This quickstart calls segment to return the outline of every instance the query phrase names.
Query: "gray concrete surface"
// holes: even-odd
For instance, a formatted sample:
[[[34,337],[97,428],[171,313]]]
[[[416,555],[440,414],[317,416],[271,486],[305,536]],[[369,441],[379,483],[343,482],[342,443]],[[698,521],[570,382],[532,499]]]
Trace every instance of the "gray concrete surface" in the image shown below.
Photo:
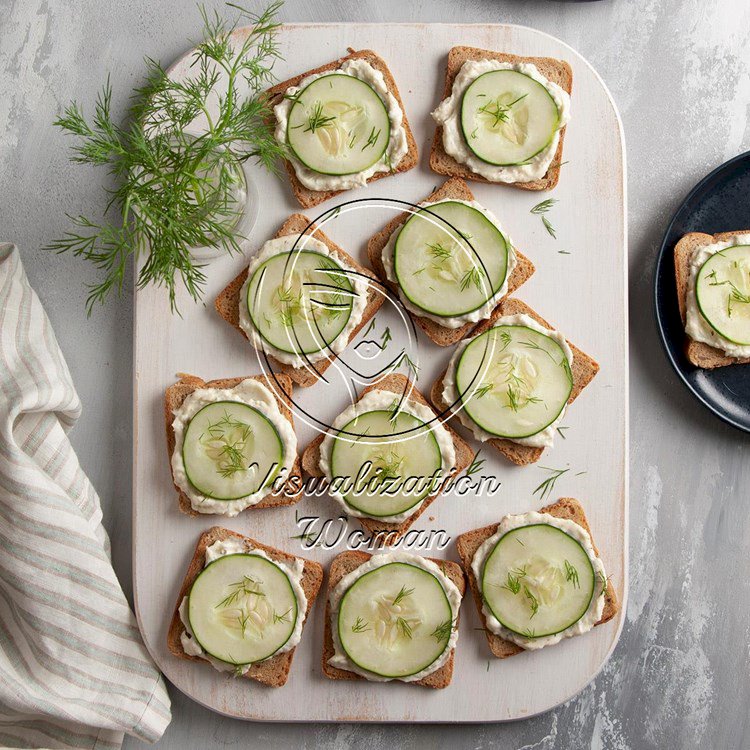
[[[655,253],[666,222],[682,196],[707,171],[750,146],[750,45],[750,5],[744,0],[610,0],[578,4],[536,0],[383,0],[369,3],[334,0],[287,0],[282,17],[290,21],[395,21],[508,22],[536,27],[561,37],[590,60],[612,90],[624,120],[629,157],[631,309],[631,583],[626,625],[616,652],[595,682],[568,704],[536,719],[500,726],[310,726],[250,724],[221,718],[172,690],[174,721],[157,747],[167,750],[213,747],[346,747],[513,748],[737,748],[750,746],[750,567],[750,438],[723,425],[692,400],[670,370],[660,348],[652,316],[651,281]],[[69,165],[64,137],[50,126],[63,104],[76,97],[89,106],[108,70],[119,93],[140,82],[144,54],[169,62],[200,32],[191,0],[0,0],[0,238],[20,245],[26,269],[50,316],[84,404],[84,415],[71,437],[84,466],[101,495],[116,569],[127,592],[131,591],[130,560],[132,289],[86,320],[84,284],[94,278],[91,268],[71,257],[54,257],[40,248],[63,231],[65,210],[98,211],[103,174]],[[141,745],[126,739],[128,750]]]

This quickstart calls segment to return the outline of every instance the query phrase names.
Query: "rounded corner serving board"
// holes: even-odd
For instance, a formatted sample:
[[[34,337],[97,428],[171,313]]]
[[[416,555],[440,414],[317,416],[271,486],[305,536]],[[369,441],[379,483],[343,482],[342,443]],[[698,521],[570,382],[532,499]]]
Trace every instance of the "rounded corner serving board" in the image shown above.
[[[167,649],[167,631],[181,583],[200,533],[217,524],[326,565],[347,546],[304,548],[296,515],[338,518],[337,506],[327,497],[306,497],[295,506],[245,512],[233,519],[212,515],[192,517],[181,514],[171,478],[164,431],[164,390],[181,371],[209,379],[258,374],[261,370],[252,346],[213,311],[213,299],[292,212],[313,218],[337,204],[337,198],[305,212],[293,201],[286,179],[255,170],[262,201],[247,257],[223,257],[208,266],[204,304],[193,304],[186,295],[179,298],[181,316],[171,315],[166,295],[150,287],[136,291],[134,331],[134,420],[133,543],[136,614],[147,647],[170,682],[197,702],[230,717],[265,721],[484,722],[514,720],[544,712],[576,695],[595,677],[615,647],[623,622],[627,589],[628,460],[627,237],[624,140],[618,112],[602,80],[584,59],[560,40],[530,28],[504,25],[390,24],[285,24],[278,34],[282,56],[274,71],[279,81],[347,54],[347,47],[373,49],[386,61],[397,82],[420,152],[419,167],[339,197],[341,203],[352,198],[389,198],[418,203],[444,180],[429,170],[428,155],[435,128],[429,114],[442,97],[447,53],[452,46],[463,45],[566,60],[573,68],[572,120],[567,129],[560,182],[552,192],[521,191],[508,186],[469,183],[475,198],[497,215],[517,248],[534,262],[536,273],[516,294],[600,364],[600,372],[566,413],[563,432],[538,464],[518,468],[487,447],[482,452],[482,473],[503,483],[494,496],[442,496],[414,523],[427,539],[450,540],[446,548],[413,550],[431,557],[457,559],[454,538],[465,531],[499,521],[504,514],[536,509],[563,496],[581,500],[621,606],[615,619],[587,634],[541,650],[499,660],[491,656],[470,592],[463,601],[452,684],[440,691],[406,684],[327,680],[321,672],[325,586],[311,611],[285,687],[275,689],[215,672],[209,665],[177,659]],[[394,213],[342,214],[324,232],[366,266],[366,241],[391,219]],[[419,389],[426,393],[449,359],[451,350],[437,347],[419,335]],[[315,386],[294,392],[303,409],[320,409],[331,419],[349,403],[330,403]],[[546,215],[556,234],[555,240],[531,208],[550,196],[558,201]],[[552,469],[567,469],[545,500],[538,489]],[[295,414],[300,450],[315,436],[315,430]],[[173,66],[172,75],[185,75],[187,56]],[[392,310],[382,310],[384,326]],[[348,531],[360,528],[352,519]]]

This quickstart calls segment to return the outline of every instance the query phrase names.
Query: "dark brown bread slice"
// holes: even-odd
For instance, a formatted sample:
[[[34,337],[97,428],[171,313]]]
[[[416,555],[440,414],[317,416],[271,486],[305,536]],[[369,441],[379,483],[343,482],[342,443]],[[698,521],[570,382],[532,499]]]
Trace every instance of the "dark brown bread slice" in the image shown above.
[[[323,581],[323,568],[319,563],[295,556],[262,544],[250,538],[220,527],[212,527],[201,534],[177,598],[174,612],[167,635],[167,644],[171,653],[180,658],[209,664],[204,658],[185,654],[180,638],[185,629],[178,613],[180,604],[191,588],[194,581],[204,566],[206,549],[217,541],[221,541],[231,538],[243,540],[249,546],[263,551],[273,560],[291,564],[298,560],[302,560],[304,564],[301,584],[307,599],[307,609],[305,613],[305,625]],[[272,687],[281,687],[287,682],[295,650],[288,651],[253,665],[244,676]]]
[[[739,234],[748,234],[750,230],[720,233],[713,235],[695,232],[684,235],[675,246],[674,257],[678,302],[683,325],[686,321],[687,299],[691,260],[696,249],[718,242],[729,240]],[[750,358],[732,357],[727,355],[721,350],[702,342],[695,341],[686,335],[685,348],[686,355],[691,363],[701,369],[711,369],[736,364],[750,364]]]
[[[477,550],[485,541],[496,533],[498,524],[492,524],[485,527],[466,532],[456,539],[457,550],[462,562],[485,632],[490,649],[495,656],[502,659],[519,653],[526,650],[511,641],[506,640],[487,629],[486,620],[482,611],[482,599],[477,580],[471,567],[472,560]],[[539,512],[546,513],[561,519],[568,519],[577,523],[585,529],[591,537],[595,552],[599,556],[584,510],[575,498],[561,498],[555,503],[542,508]],[[597,622],[596,626],[603,624],[613,618],[619,610],[619,603],[613,587],[608,579],[605,595],[605,603],[601,619]]]
[[[304,233],[324,243],[332,253],[356,271],[373,279],[374,283],[369,285],[367,302],[361,322],[352,332],[349,338],[350,342],[375,314],[385,300],[385,295],[378,291],[379,282],[373,272],[357,263],[354,259],[325,235],[315,224],[311,224],[308,218],[301,214],[293,214],[284,223],[273,238]],[[215,307],[220,316],[246,338],[246,334],[240,326],[239,317],[240,291],[247,278],[247,267],[245,267],[216,298]],[[309,368],[296,368],[269,357],[279,371],[287,375],[297,384],[303,387],[314,385],[332,363],[327,359],[319,361]]]
[[[293,418],[289,396],[292,392],[292,382],[286,375],[278,375],[279,387],[263,375],[259,375],[215,380],[206,382],[196,376],[180,373],[180,380],[166,389],[164,410],[168,455],[170,462],[175,446],[175,437],[173,428],[174,412],[179,409],[189,394],[197,389],[206,388],[214,388],[218,389],[233,388],[246,379],[256,380],[269,388],[276,398],[280,411],[293,426]],[[293,477],[301,478],[300,460],[296,458],[289,478],[285,483],[278,494],[270,493],[256,504],[246,510],[291,505],[297,503],[302,497],[300,480]],[[174,483],[179,497],[179,509],[187,515],[196,516],[201,514],[193,509],[189,497]]]
[[[274,106],[280,102],[288,88],[298,86],[301,81],[311,75],[337,69],[346,61],[352,59],[363,59],[383,74],[388,91],[396,98],[403,113],[403,124],[405,129],[408,147],[408,151],[392,172],[379,172],[367,180],[368,184],[373,181],[412,169],[418,164],[418,148],[408,121],[405,108],[393,76],[386,64],[374,51],[368,49],[356,51],[349,47],[349,54],[330,63],[300,74],[276,85],[268,90],[271,105]],[[285,164],[292,190],[297,200],[303,208],[310,208],[345,192],[341,190],[315,191],[306,187],[299,181],[292,163],[287,160]]]
[[[367,250],[370,264],[383,283],[397,293],[397,285],[388,281],[382,261],[382,252],[392,235],[406,220],[411,214],[404,212],[395,218],[369,240]],[[450,346],[471,335],[479,323],[468,323],[456,329],[448,328],[428,318],[416,315],[408,311],[414,321],[434,343],[440,346]],[[458,200],[473,201],[474,197],[466,182],[459,178],[450,178],[420,202],[435,202],[450,198]],[[535,271],[534,263],[516,250],[517,264],[508,281],[508,294],[512,293],[528,280]]]
[[[571,404],[591,381],[600,369],[597,362],[568,341],[573,355],[572,371],[573,377],[573,388],[567,404]],[[520,314],[529,315],[541,325],[550,329],[555,328],[542,318],[526,304],[516,298],[504,298],[489,319],[476,327],[475,335],[479,335],[492,326],[499,317]],[[487,442],[514,463],[521,466],[538,461],[545,448],[520,445],[506,439],[492,439]],[[444,403],[442,396],[444,378],[447,371],[447,367],[433,385],[431,391],[431,401],[440,414],[445,412],[449,405]]]
[[[328,574],[328,587],[326,593],[324,640],[322,663],[323,674],[328,678],[334,680],[362,680],[366,678],[354,672],[337,668],[328,664],[328,660],[334,655],[334,646],[332,636],[330,593],[344,576],[350,573],[370,559],[372,555],[360,551],[350,550],[337,555],[332,562]],[[452,680],[455,652],[454,648],[445,664],[434,672],[420,680],[408,684],[438,689],[446,688]],[[457,587],[463,597],[466,586],[465,578],[460,566],[452,561],[426,558],[438,565],[444,573]],[[459,627],[458,616],[454,627]]]
[[[436,494],[426,499],[414,514],[400,523],[387,522],[376,519],[356,517],[356,519],[381,545],[386,546],[396,543],[425,511],[441,494],[443,486]],[[399,395],[409,389],[410,398],[431,408],[430,403],[416,388],[412,388],[408,379],[402,374],[392,374],[378,382],[365,388],[360,395],[360,399],[371,390],[386,391]],[[307,475],[313,477],[323,476],[319,466],[320,456],[320,446],[325,436],[319,434],[304,450],[302,456],[302,468]],[[444,426],[452,437],[456,454],[456,469],[454,476],[470,465],[475,455],[469,444],[460,437],[452,428],[445,424]]]
[[[444,95],[444,99],[450,96],[454,81],[464,62],[489,59],[513,63],[533,63],[547,79],[557,84],[569,94],[572,92],[573,73],[569,64],[565,61],[544,57],[527,57],[463,46],[452,47],[448,54]],[[453,157],[447,154],[443,145],[443,127],[438,125],[434,136],[430,156],[430,167],[435,173],[495,184],[507,183],[494,183],[472,171],[469,167],[456,161]],[[517,188],[536,191],[552,189],[557,185],[563,160],[562,157],[566,126],[560,132],[558,147],[547,173],[540,179],[529,182],[508,183]]]

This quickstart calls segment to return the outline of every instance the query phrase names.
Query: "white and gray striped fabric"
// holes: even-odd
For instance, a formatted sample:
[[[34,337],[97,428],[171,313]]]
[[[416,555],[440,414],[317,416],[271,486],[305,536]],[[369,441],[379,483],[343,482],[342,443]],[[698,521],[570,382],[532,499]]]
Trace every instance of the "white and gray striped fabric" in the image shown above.
[[[125,732],[152,743],[162,735],[170,720],[170,704],[163,680],[143,644],[133,615],[113,570],[109,556],[109,541],[102,525],[99,498],[81,468],[66,434],[80,415],[81,406],[68,369],[46,315],[23,270],[17,248],[0,243],[0,747],[39,748],[120,748]]]

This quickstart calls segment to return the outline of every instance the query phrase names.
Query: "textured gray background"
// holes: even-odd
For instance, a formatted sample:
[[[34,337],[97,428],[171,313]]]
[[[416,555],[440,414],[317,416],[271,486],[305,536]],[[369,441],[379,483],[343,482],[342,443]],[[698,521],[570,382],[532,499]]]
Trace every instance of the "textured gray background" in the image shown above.
[[[689,397],[667,365],[658,341],[652,315],[651,284],[655,252],[669,216],[688,189],[713,166],[750,147],[748,122],[750,95],[750,4],[745,0],[611,0],[579,4],[526,0],[382,0],[370,3],[323,0],[288,0],[282,15],[288,21],[398,21],[507,22],[532,26],[559,36],[591,60],[612,91],[624,120],[629,159],[631,309],[631,584],[626,624],[618,647],[598,679],[567,705],[538,718],[506,725],[464,726],[306,726],[250,724],[219,717],[172,690],[174,719],[159,748],[233,747],[237,746],[369,748],[406,744],[433,748],[630,748],[747,747],[750,743],[750,583],[749,438],[718,422]],[[171,62],[200,31],[192,0],[15,0],[0,0],[0,239],[19,244],[28,273],[51,318],[85,407],[72,439],[85,469],[101,495],[116,568],[126,591],[130,592],[131,397],[131,289],[86,320],[83,284],[95,278],[89,268],[72,257],[53,257],[40,248],[64,230],[64,211],[96,212],[101,204],[101,174],[68,164],[65,140],[49,124],[72,97],[90,105],[108,70],[119,93],[140,82],[144,54]]]

